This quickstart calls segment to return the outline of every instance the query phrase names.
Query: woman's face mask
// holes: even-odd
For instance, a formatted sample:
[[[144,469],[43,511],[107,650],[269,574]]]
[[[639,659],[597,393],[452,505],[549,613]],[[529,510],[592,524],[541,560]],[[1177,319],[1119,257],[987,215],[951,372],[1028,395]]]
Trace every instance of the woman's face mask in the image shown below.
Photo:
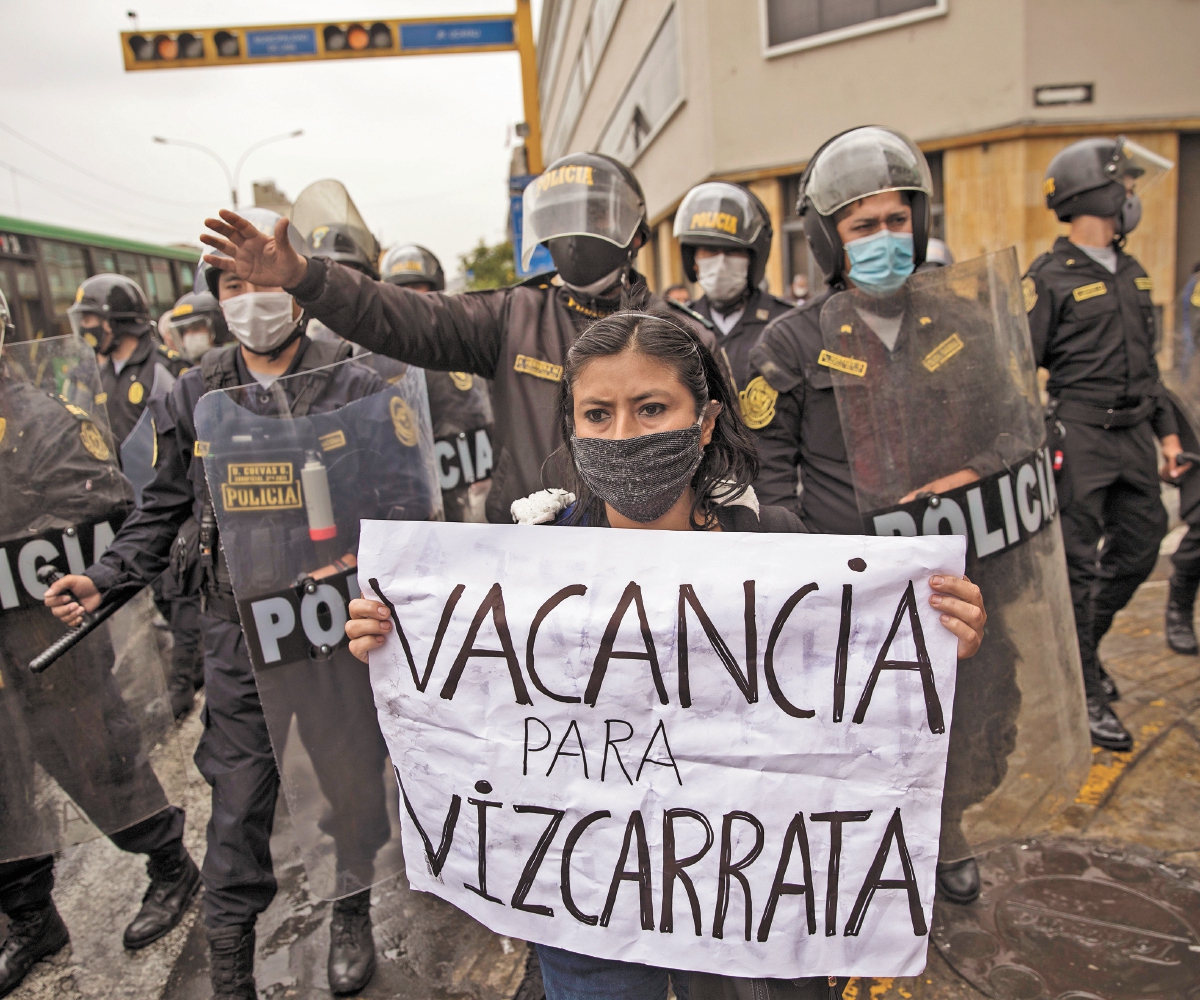
[[[914,263],[913,234],[905,232],[894,232],[883,228],[880,232],[845,243],[845,249],[850,261],[849,278],[856,286],[869,293],[877,295],[885,295],[897,291],[913,271]]]
[[[749,264],[748,257],[721,253],[714,256],[696,258],[697,281],[710,301],[718,305],[731,302],[739,298],[746,289]]]
[[[290,335],[296,324],[293,314],[293,299],[287,292],[249,292],[221,301],[221,307],[229,329],[241,344],[253,353],[267,355],[277,349]]]
[[[572,436],[572,446],[577,470],[592,491],[621,515],[639,523],[653,522],[663,516],[673,507],[689,484],[702,459],[701,434],[703,414],[690,427],[619,439]]]

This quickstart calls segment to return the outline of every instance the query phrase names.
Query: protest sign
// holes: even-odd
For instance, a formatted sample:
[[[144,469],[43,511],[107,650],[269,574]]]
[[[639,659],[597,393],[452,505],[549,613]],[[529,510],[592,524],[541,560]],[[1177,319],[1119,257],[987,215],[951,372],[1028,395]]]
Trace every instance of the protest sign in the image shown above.
[[[895,538],[713,533],[364,521],[358,557],[361,593],[389,604],[395,628],[370,660],[378,716],[400,784],[404,852],[411,885],[446,899],[499,933],[599,957],[748,977],[917,974],[924,966],[934,891],[941,799],[956,674],[956,641],[929,603],[931,574],[963,572],[964,540],[958,536]]]

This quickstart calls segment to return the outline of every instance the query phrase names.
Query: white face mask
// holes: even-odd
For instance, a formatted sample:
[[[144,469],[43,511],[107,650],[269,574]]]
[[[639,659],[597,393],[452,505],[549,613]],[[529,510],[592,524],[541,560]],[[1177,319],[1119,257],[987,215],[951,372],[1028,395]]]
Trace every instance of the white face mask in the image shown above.
[[[746,289],[749,264],[748,257],[734,256],[721,253],[713,257],[697,258],[696,263],[699,284],[710,301],[715,304],[729,303],[739,298]]]
[[[277,349],[291,333],[295,326],[292,297],[287,292],[249,292],[220,302],[229,329],[242,345],[253,353],[267,355]]]
[[[200,329],[193,332],[184,333],[181,338],[183,353],[189,360],[196,361],[213,345],[212,336],[207,329]]]

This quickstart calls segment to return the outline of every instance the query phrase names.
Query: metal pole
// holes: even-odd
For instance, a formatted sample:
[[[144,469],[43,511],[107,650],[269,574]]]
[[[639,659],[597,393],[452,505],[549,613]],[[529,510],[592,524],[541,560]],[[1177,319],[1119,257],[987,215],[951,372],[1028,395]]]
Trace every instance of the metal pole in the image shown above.
[[[236,185],[233,176],[224,160],[214,151],[200,144],[184,140],[170,139],[159,136],[153,136],[152,139],[155,143],[182,146],[203,152],[216,160],[226,175],[232,199],[232,205],[236,210],[238,203]]]
[[[544,170],[537,70],[537,62],[532,23],[531,0],[517,0],[515,19],[518,52],[520,57],[525,123],[528,129],[525,141],[528,172],[532,174],[539,174]]]
[[[266,145],[274,142],[301,136],[304,129],[298,129],[291,132],[272,136],[255,143],[246,150],[239,159],[233,173],[234,197],[234,207],[237,208],[237,190],[239,186],[240,174],[243,165],[250,153]]]

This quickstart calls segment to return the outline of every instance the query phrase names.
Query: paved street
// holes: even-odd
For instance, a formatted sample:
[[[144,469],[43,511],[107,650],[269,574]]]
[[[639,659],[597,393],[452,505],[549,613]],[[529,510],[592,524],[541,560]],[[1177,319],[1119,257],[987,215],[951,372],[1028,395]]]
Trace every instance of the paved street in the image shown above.
[[[1116,709],[1137,738],[1133,751],[1123,755],[1096,750],[1089,780],[1049,836],[1059,841],[1080,840],[1109,850],[1130,845],[1139,857],[1200,871],[1200,660],[1172,655],[1162,637],[1168,563],[1165,558],[1105,639],[1102,654],[1123,695]],[[205,940],[195,904],[180,928],[142,952],[127,954],[120,945],[121,929],[135,911],[147,881],[141,859],[118,851],[105,839],[68,850],[58,862],[55,897],[72,932],[72,945],[53,960],[41,963],[14,995],[17,1000],[88,997],[206,1000],[209,995]],[[380,968],[363,997],[504,999],[512,995],[523,969],[524,946],[492,934],[440,901],[409,891],[401,878],[375,889],[373,913]],[[266,998],[328,997],[325,974],[330,904],[311,900],[290,834],[287,811],[281,805],[273,843],[281,891],[258,925],[259,994]],[[873,979],[852,982],[845,1000],[933,1000],[1016,995],[1002,991],[980,992],[960,976],[936,947],[931,947],[926,973],[913,979]],[[203,856],[203,830],[208,812],[208,789],[180,748],[194,746],[200,731],[197,711],[174,732],[175,745],[164,747],[157,763],[175,799],[188,809],[188,846],[198,860]],[[985,900],[998,889],[988,884],[992,867],[984,860]],[[953,910],[939,910],[941,921]]]

